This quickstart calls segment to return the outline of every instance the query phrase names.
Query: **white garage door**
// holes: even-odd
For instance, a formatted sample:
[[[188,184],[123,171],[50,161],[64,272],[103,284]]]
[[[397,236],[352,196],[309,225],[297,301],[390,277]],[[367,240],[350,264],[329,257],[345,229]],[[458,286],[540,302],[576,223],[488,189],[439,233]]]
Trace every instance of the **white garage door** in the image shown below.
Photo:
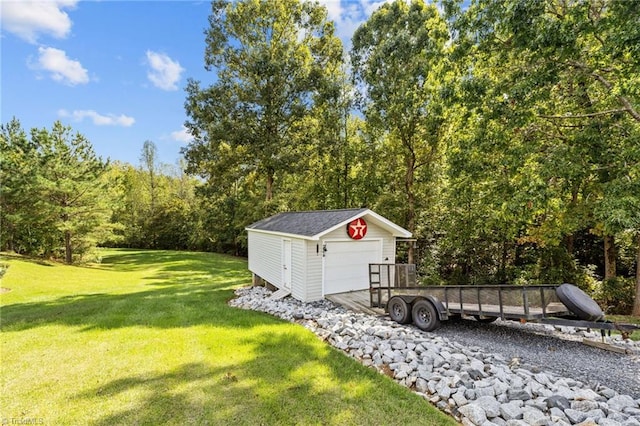
[[[324,294],[329,294],[340,293],[350,291],[367,289],[369,286],[368,263],[381,263],[381,241],[372,240],[374,241],[329,241],[325,243],[326,249],[324,263]]]

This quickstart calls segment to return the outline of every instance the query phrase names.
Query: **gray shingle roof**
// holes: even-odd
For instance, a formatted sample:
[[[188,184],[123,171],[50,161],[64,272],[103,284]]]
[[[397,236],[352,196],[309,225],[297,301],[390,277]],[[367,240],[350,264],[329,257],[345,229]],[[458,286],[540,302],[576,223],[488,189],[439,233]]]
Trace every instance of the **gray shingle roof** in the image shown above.
[[[279,232],[309,237],[314,236],[354,217],[368,210],[367,208],[361,208],[357,209],[328,210],[320,211],[283,212],[251,224],[246,228],[251,229],[275,232]]]

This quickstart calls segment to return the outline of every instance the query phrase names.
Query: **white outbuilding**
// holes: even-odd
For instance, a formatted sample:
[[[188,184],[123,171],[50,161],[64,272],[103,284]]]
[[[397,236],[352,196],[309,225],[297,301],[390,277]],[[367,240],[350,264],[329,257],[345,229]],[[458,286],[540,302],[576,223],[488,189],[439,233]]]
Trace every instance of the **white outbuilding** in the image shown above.
[[[373,263],[395,263],[397,239],[411,238],[411,233],[367,208],[355,209],[293,212],[280,213],[249,225],[246,229],[248,236],[248,268],[254,275],[278,288],[280,295],[290,294],[296,299],[307,302],[323,299],[327,295],[365,289],[369,287],[368,264]]]

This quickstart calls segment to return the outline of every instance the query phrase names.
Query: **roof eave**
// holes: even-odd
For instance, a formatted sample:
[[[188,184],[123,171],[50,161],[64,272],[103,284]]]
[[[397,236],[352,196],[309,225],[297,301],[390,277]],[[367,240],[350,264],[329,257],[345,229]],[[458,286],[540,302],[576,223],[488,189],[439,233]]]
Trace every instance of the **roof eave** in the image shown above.
[[[244,231],[251,231],[253,232],[280,236],[284,237],[301,239],[310,240],[317,240],[320,238],[316,235],[312,236],[308,236],[297,234],[287,233],[280,231],[272,231],[246,227]]]
[[[367,209],[327,229],[310,238],[314,240],[318,240],[323,236],[341,227],[345,227],[349,223],[364,216],[370,216],[374,218],[376,223],[377,223],[382,227],[387,230],[395,237],[410,238],[413,234],[409,231],[397,225],[392,222],[369,209]]]
[[[278,231],[272,231],[246,227],[245,230],[267,234],[276,235],[292,238],[296,238],[314,241],[318,241],[325,235],[335,230],[345,226],[352,221],[365,216],[373,217],[375,223],[391,233],[391,236],[403,238],[411,238],[413,233],[397,225],[369,209],[366,209],[331,227],[321,232],[311,236],[289,233]]]
[[[384,227],[391,232],[394,237],[409,238],[413,237],[413,233],[399,226],[385,218],[374,212],[368,209],[362,216],[369,215],[373,217]]]

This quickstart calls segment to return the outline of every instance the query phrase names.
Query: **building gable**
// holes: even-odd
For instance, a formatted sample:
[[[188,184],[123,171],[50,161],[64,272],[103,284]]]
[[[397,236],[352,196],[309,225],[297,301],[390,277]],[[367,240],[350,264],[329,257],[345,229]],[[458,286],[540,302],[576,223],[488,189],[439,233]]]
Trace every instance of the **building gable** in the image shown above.
[[[247,226],[247,230],[302,238],[316,240],[325,234],[345,225],[352,220],[360,217],[367,216],[375,221],[393,235],[403,237],[410,237],[411,233],[366,208],[350,209],[295,212],[283,212],[259,221]]]

